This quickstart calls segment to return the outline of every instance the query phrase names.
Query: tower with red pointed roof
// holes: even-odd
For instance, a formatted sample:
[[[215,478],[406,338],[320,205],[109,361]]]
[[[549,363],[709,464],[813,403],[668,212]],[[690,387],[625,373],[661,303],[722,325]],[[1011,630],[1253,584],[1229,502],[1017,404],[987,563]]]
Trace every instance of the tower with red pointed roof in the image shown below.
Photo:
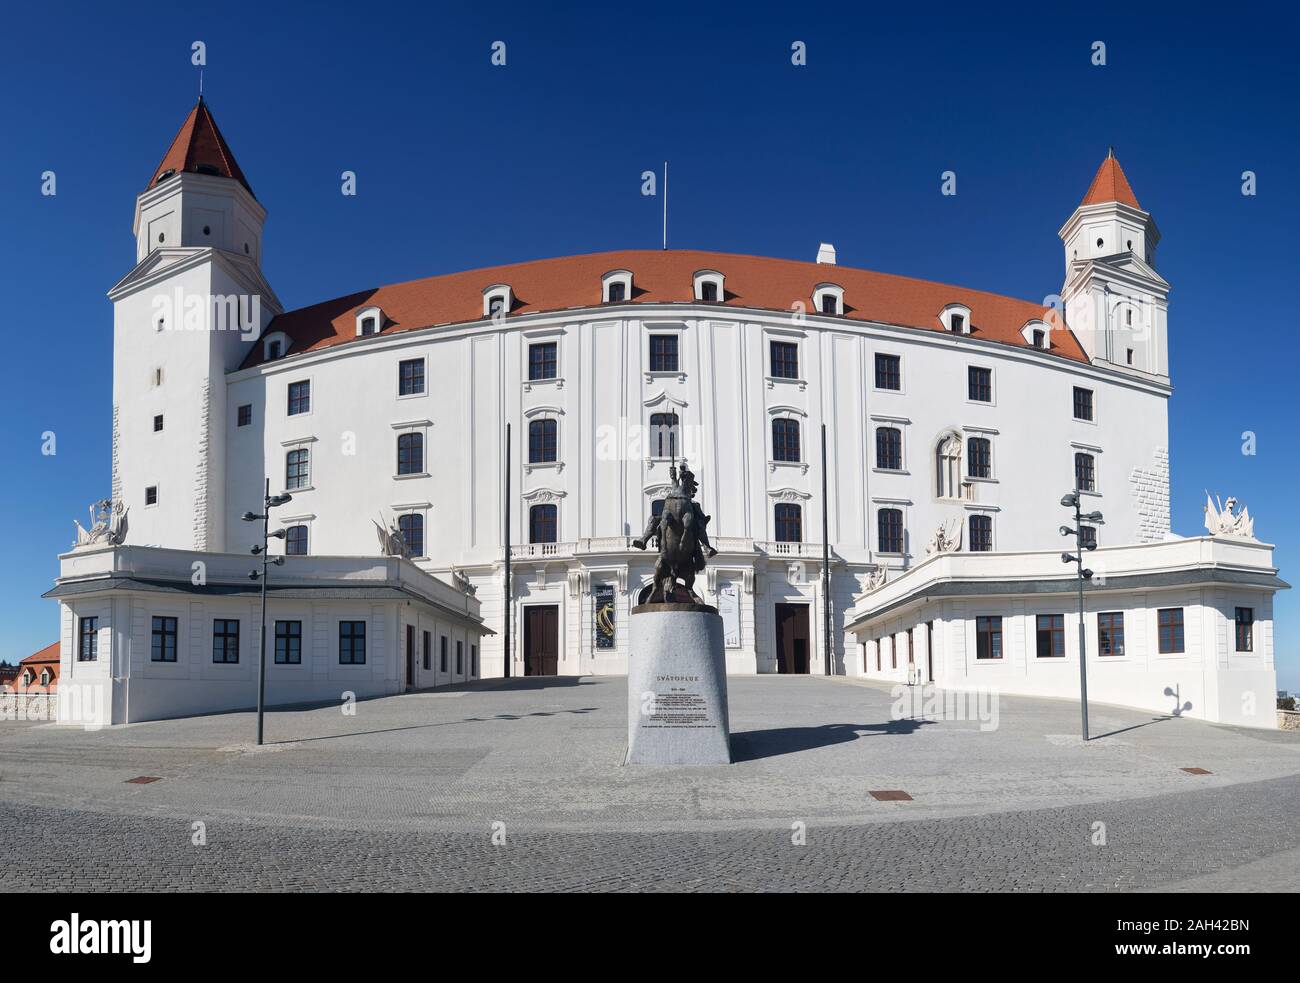
[[[1155,251],[1160,235],[1149,212],[1143,210],[1112,148],[1103,160],[1079,206],[1059,232],[1065,248],[1066,277],[1062,292],[1068,324],[1093,362],[1141,374],[1168,377],[1167,317],[1168,284],[1155,270]]]
[[[114,305],[113,459],[112,496],[129,507],[127,543],[218,550],[224,542],[224,469],[227,419],[225,374],[237,368],[270,319],[283,309],[261,272],[262,231],[266,215],[205,101],[200,96],[137,197],[133,225],[136,242],[136,265],[108,294]]]

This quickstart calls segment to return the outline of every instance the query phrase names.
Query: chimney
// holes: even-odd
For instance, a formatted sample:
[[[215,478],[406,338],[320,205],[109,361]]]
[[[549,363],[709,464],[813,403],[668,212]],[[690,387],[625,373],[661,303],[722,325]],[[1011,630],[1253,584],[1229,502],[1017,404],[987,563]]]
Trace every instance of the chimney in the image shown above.
[[[836,265],[836,251],[834,245],[827,243],[820,243],[816,259],[817,264]]]

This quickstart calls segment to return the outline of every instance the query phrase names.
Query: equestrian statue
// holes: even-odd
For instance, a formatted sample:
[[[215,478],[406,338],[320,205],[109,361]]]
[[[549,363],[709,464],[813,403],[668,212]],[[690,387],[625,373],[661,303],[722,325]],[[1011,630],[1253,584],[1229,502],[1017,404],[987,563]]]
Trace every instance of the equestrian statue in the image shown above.
[[[652,514],[641,537],[633,540],[632,545],[644,551],[651,542],[656,543],[659,551],[652,582],[641,590],[638,596],[638,604],[661,603],[682,603],[703,604],[702,600],[693,590],[694,579],[705,569],[707,560],[717,553],[708,539],[707,528],[710,519],[694,499],[698,487],[693,474],[684,459],[680,466],[670,465],[669,474],[672,484],[664,499],[662,511],[658,515]]]

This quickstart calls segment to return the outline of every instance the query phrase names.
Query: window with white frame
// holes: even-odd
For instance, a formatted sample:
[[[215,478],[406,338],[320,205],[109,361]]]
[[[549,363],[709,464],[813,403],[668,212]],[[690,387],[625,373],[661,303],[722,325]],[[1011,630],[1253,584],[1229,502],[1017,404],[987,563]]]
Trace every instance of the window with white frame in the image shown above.
[[[614,270],[602,275],[602,303],[621,303],[630,300],[632,296],[633,274],[626,270]]]
[[[484,317],[495,319],[508,315],[513,305],[513,298],[512,291],[509,285],[497,284],[484,289],[483,294],[484,301],[483,312]]]
[[[386,320],[382,310],[375,306],[369,306],[358,311],[355,316],[355,322],[356,336],[363,337],[375,335],[381,332]]]
[[[963,304],[953,303],[944,306],[939,315],[939,319],[945,330],[961,335],[969,335],[972,329],[971,322],[971,309]]]
[[[813,293],[813,307],[819,313],[829,315],[842,315],[844,311],[843,288],[838,285],[829,283],[823,283],[816,286]]]
[[[699,270],[694,275],[694,296],[696,301],[707,303],[719,303],[725,299],[723,274],[712,270]]]
[[[305,489],[310,486],[310,448],[305,446],[298,446],[287,451],[286,456],[285,488],[290,491]]]

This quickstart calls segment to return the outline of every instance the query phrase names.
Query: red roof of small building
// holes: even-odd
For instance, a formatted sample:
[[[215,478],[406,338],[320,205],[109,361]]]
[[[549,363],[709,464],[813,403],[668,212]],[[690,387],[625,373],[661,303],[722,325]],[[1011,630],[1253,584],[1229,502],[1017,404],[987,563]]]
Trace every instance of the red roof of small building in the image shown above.
[[[724,274],[724,296],[719,308],[752,308],[789,313],[797,302],[813,314],[813,290],[823,282],[843,287],[844,319],[944,331],[939,315],[944,306],[955,302],[970,307],[971,337],[1028,348],[1020,331],[1027,321],[1038,318],[1054,324],[1055,313],[1038,303],[929,281],[835,265],[695,250],[627,250],[554,258],[431,277],[364,290],[278,315],[266,330],[283,332],[291,339],[288,355],[315,351],[357,340],[354,315],[361,307],[378,306],[387,318],[381,335],[483,319],[483,289],[496,284],[508,284],[512,291],[511,315],[600,306],[602,298],[602,274],[623,268],[634,274],[630,303],[694,302],[694,272],[708,269]],[[1050,332],[1051,352],[1085,364],[1089,359],[1069,329]],[[254,346],[244,365],[262,362],[262,346]]]
[[[147,187],[152,187],[164,173],[170,170],[175,172],[210,173],[237,180],[252,194],[252,189],[234,158],[229,146],[219,130],[206,103],[201,96],[173,140]]]
[[[35,653],[21,660],[20,665],[27,665],[41,663],[58,663],[60,656],[60,643],[56,641]]]
[[[1103,161],[1081,203],[1081,207],[1093,204],[1112,202],[1119,202],[1140,209],[1137,199],[1112,149]]]

